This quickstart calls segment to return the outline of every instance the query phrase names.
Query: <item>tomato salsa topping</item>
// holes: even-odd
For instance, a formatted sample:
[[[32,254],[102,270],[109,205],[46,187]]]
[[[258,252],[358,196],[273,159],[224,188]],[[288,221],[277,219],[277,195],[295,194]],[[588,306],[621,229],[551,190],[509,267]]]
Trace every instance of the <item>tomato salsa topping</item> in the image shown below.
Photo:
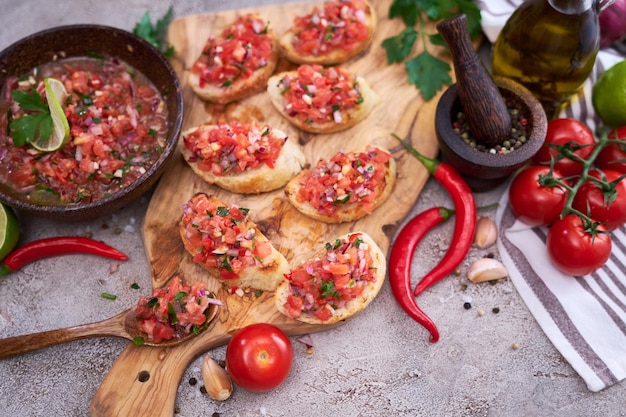
[[[55,61],[34,69],[32,73],[20,78],[12,77],[5,83],[0,100],[0,182],[8,184],[20,193],[27,194],[37,204],[58,205],[98,200],[130,185],[143,175],[158,159],[164,149],[167,131],[167,108],[163,97],[145,76],[118,59],[107,57],[101,58],[81,57]],[[62,81],[68,94],[62,105],[70,127],[70,138],[64,146],[53,152],[41,152],[29,146],[16,146],[8,132],[10,121],[31,114],[13,100],[11,92],[18,89],[27,92],[33,91],[46,100],[43,81],[48,76]]]
[[[335,123],[340,124],[344,122],[343,114],[361,104],[364,100],[361,92],[359,83],[356,76],[345,69],[338,67],[332,67],[326,68],[320,65],[311,65],[305,64],[298,67],[296,75],[286,74],[279,82],[285,112],[288,116],[297,118],[302,122],[308,124],[314,123],[319,124]]]
[[[176,338],[192,333],[196,334],[206,329],[208,325],[207,317],[210,304],[222,304],[205,289],[205,284],[200,282],[189,285],[183,283],[179,277],[174,277],[167,287],[153,289],[151,297],[141,296],[135,307],[135,315],[137,319],[137,326],[140,331],[147,334],[150,340],[155,343]]]
[[[304,314],[313,316],[320,320],[326,321],[332,317],[335,310],[345,307],[346,303],[359,297],[367,285],[376,281],[376,272],[369,247],[360,237],[361,233],[353,233],[347,237],[326,244],[326,253],[320,258],[311,259],[299,267],[291,270],[286,276],[290,283],[292,293],[288,297],[284,307],[290,317],[297,318]]]
[[[182,221],[185,231],[185,249],[192,254],[194,261],[208,268],[215,268],[219,270],[220,278],[227,279],[236,279],[244,268],[252,266],[262,267],[265,261],[272,253],[271,243],[256,233],[256,224],[248,219],[248,209],[239,207],[234,204],[227,206],[223,203],[204,194],[197,194],[183,206],[183,216]]]
[[[330,160],[320,159],[315,167],[311,169],[299,181],[301,186],[296,197],[299,203],[307,202],[320,212],[331,216],[338,210],[348,204],[359,204],[367,213],[371,213],[373,204],[377,196],[377,189],[383,181],[386,174],[386,163],[392,158],[390,154],[369,144],[365,152],[338,152]]]
[[[257,16],[252,14],[238,17],[236,21],[224,29],[219,37],[209,37],[200,56],[191,68],[191,73],[199,76],[200,87],[204,87],[208,84],[221,87],[229,87],[236,80],[240,78],[246,79],[257,70],[268,65],[274,49],[273,43],[274,39],[268,28],[269,23]]]
[[[271,127],[267,125],[259,126],[254,123],[245,123],[235,122],[229,124],[223,123],[216,126],[201,125],[195,130],[183,137],[184,145],[192,154],[189,162],[196,162],[201,170],[212,173],[218,176],[235,175],[265,165],[272,169],[288,137],[277,137],[273,135]]]
[[[293,41],[293,48],[302,55],[311,55],[315,56],[324,55],[336,50],[344,50],[351,51],[368,38],[371,32],[367,24],[366,3],[362,0],[337,0],[324,2],[323,10],[315,6],[312,12],[304,16],[299,16],[294,19],[293,30],[295,34]]]

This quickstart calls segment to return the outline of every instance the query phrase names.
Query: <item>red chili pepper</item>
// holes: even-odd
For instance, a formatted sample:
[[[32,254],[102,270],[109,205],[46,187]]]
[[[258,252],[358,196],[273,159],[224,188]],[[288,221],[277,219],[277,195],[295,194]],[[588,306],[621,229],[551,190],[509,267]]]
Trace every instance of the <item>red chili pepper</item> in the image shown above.
[[[454,233],[447,253],[435,267],[418,283],[413,294],[416,296],[454,271],[466,256],[472,245],[476,224],[476,207],[473,193],[467,184],[453,167],[447,163],[425,157],[398,136],[394,135],[406,149],[422,163],[428,171],[448,192],[453,203],[456,215]]]
[[[28,264],[43,258],[62,255],[79,253],[86,254],[91,254],[118,260],[124,260],[129,259],[127,255],[112,247],[102,242],[90,238],[78,236],[63,236],[40,239],[30,242],[16,249],[4,258],[3,263],[0,267],[0,277],[16,271]]]
[[[418,306],[413,295],[411,284],[411,262],[418,244],[431,229],[444,222],[453,215],[455,211],[442,207],[434,207],[424,211],[411,219],[400,231],[391,250],[389,260],[389,271],[390,283],[394,296],[403,309],[416,321],[427,329],[431,333],[430,341],[434,343],[439,340],[439,332],[434,322]]]

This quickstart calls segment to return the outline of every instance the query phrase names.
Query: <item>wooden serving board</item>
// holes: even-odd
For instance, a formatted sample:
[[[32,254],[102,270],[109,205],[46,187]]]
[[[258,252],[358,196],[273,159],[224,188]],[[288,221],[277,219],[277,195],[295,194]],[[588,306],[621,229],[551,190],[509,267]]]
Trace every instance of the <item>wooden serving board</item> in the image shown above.
[[[367,120],[346,131],[329,135],[315,135],[296,130],[274,109],[265,93],[222,107],[208,104],[197,98],[185,81],[188,70],[199,55],[206,39],[234,20],[237,14],[249,11],[243,10],[182,17],[171,23],[168,39],[178,53],[172,62],[183,83],[185,105],[183,130],[205,122],[257,119],[285,131],[303,147],[308,163],[313,164],[321,157],[330,157],[338,151],[362,149],[368,142],[391,149],[398,165],[398,176],[396,186],[389,200],[372,214],[358,221],[339,225],[328,225],[303,216],[285,200],[283,190],[252,196],[237,195],[203,183],[178,155],[160,180],[149,205],[143,225],[143,237],[155,287],[164,285],[178,273],[186,282],[205,281],[209,289],[214,290],[225,304],[209,329],[191,341],[173,348],[127,347],[115,363],[92,400],[90,413],[94,416],[173,416],[176,392],[184,372],[194,359],[213,348],[227,343],[233,333],[248,324],[259,322],[273,323],[290,335],[304,334],[326,330],[329,326],[300,323],[281,315],[274,306],[272,292],[266,292],[259,296],[251,292],[241,297],[224,290],[199,267],[194,264],[184,250],[177,226],[182,215],[181,206],[195,193],[201,191],[216,195],[226,202],[231,202],[250,209],[250,215],[276,247],[294,267],[329,240],[351,231],[366,231],[386,253],[397,227],[411,209],[428,177],[428,173],[415,158],[408,155],[392,137],[391,133],[408,138],[417,149],[427,156],[434,157],[438,151],[434,129],[434,113],[438,97],[426,103],[414,87],[409,85],[403,64],[387,65],[385,50],[380,46],[383,39],[399,33],[400,20],[389,21],[387,15],[391,0],[374,2],[380,23],[373,44],[366,53],[348,62],[345,67],[367,79],[383,100]],[[287,29],[294,16],[312,8],[314,3],[293,3],[253,9],[270,20],[271,27],[279,34]],[[280,61],[278,71],[296,68],[285,61]]]

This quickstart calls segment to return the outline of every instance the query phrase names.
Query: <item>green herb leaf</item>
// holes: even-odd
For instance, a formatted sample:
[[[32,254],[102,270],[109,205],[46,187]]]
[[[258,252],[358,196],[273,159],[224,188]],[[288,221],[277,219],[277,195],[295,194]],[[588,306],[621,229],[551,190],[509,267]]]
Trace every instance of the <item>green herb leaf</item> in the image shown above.
[[[174,48],[168,45],[166,40],[168,27],[173,19],[174,13],[171,5],[166,13],[166,14],[153,25],[151,19],[150,14],[147,10],[139,22],[137,22],[133,30],[134,34],[142,38],[150,43],[166,56],[172,56],[174,52]]]
[[[22,109],[34,112],[12,120],[9,124],[10,135],[13,141],[16,146],[24,146],[39,137],[44,138],[50,138],[53,128],[53,123],[49,108],[40,95],[33,88],[29,92],[20,90],[15,90],[11,92],[12,97],[19,105]]]
[[[216,213],[217,215],[221,217],[225,217],[229,215],[230,214],[230,210],[227,207],[221,206],[217,208]]]
[[[109,300],[116,300],[117,296],[116,295],[104,292],[101,295],[101,297]]]
[[[444,85],[452,85],[452,80],[449,74],[451,67],[445,62],[438,59],[426,51],[424,51],[416,57],[407,62],[405,66],[407,70],[409,82],[417,87],[421,92],[423,98],[427,101],[433,98]]]
[[[16,146],[23,146],[33,141],[37,137],[50,137],[53,128],[53,124],[51,116],[49,112],[45,113],[39,113],[29,114],[16,119],[13,119],[9,125],[13,141]]]
[[[388,64],[399,63],[405,60],[410,55],[417,37],[417,31],[411,27],[407,27],[398,35],[386,39],[382,42],[382,46],[386,51]]]
[[[31,89],[29,92],[21,90],[12,90],[11,95],[15,101],[19,104],[21,108],[27,110],[43,112],[48,112],[49,110],[48,106],[43,100],[40,94],[35,91],[37,90]]]
[[[416,0],[395,0],[390,6],[388,15],[390,19],[397,17],[401,17],[404,23],[408,27],[413,27],[417,22],[419,10],[416,6]]]
[[[320,286],[321,293],[321,297],[323,298],[328,297],[333,297],[339,299],[341,299],[341,295],[336,291],[335,290],[335,286],[334,281],[330,280],[328,281],[323,281]]]
[[[426,48],[426,40],[433,45],[447,47],[446,43],[438,33],[426,33],[426,21],[436,22],[462,13],[466,14],[470,38],[474,39],[481,33],[481,16],[479,6],[472,0],[393,0],[389,8],[389,19],[400,17],[406,26],[398,35],[384,39],[381,45],[386,51],[388,64],[399,63],[409,59],[405,64],[408,75],[409,82],[417,87],[426,101],[431,100],[444,85],[451,85],[452,81],[449,73],[451,69],[450,65],[429,53]],[[424,50],[414,58],[410,57],[418,35],[424,43]]]
[[[139,336],[138,336],[134,338],[133,339],[133,345],[137,346],[141,346],[145,344],[145,341],[143,337]]]

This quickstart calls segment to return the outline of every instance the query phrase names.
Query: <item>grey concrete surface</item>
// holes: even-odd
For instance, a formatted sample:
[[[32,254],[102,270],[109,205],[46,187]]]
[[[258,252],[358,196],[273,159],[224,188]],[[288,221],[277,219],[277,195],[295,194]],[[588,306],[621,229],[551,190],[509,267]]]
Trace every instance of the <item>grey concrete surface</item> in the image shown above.
[[[623,382],[598,393],[589,392],[583,382],[545,336],[510,282],[470,286],[465,276],[448,278],[419,297],[419,304],[435,319],[443,336],[437,344],[429,344],[426,332],[398,307],[387,284],[369,308],[355,319],[334,330],[313,334],[314,353],[310,356],[303,345],[294,340],[295,358],[292,372],[285,383],[271,392],[256,395],[237,388],[229,400],[219,403],[200,393],[200,384],[191,385],[191,378],[201,381],[200,358],[187,369],[178,388],[177,415],[186,417],[219,416],[492,416],[626,416]],[[46,259],[0,281],[0,338],[104,319],[135,303],[136,295],[125,290],[133,281],[148,289],[150,281],[139,229],[150,195],[129,207],[101,220],[68,225],[24,216],[20,217],[24,239],[91,231],[94,237],[107,241],[130,254],[131,260],[111,274],[109,261],[80,256]],[[98,387],[127,342],[110,338],[80,341],[0,361],[0,416],[88,416],[89,404]],[[35,31],[62,24],[79,23],[102,23],[130,30],[147,9],[155,17],[161,16],[171,3],[167,0],[116,1],[112,0],[2,0],[0,7],[0,49]],[[417,251],[413,265],[413,281],[424,275],[445,252],[451,231],[451,221],[427,237]],[[272,0],[173,0],[176,16],[273,3]],[[442,187],[430,180],[408,217],[434,205],[451,204]],[[479,207],[497,202],[502,190],[477,195]],[[470,263],[490,251],[472,250],[460,269],[465,272]],[[100,298],[102,291],[119,295],[115,302]],[[224,359],[225,347],[210,352],[218,359]],[[480,214],[494,216],[493,208]],[[464,309],[464,302],[471,302],[472,309]]]

